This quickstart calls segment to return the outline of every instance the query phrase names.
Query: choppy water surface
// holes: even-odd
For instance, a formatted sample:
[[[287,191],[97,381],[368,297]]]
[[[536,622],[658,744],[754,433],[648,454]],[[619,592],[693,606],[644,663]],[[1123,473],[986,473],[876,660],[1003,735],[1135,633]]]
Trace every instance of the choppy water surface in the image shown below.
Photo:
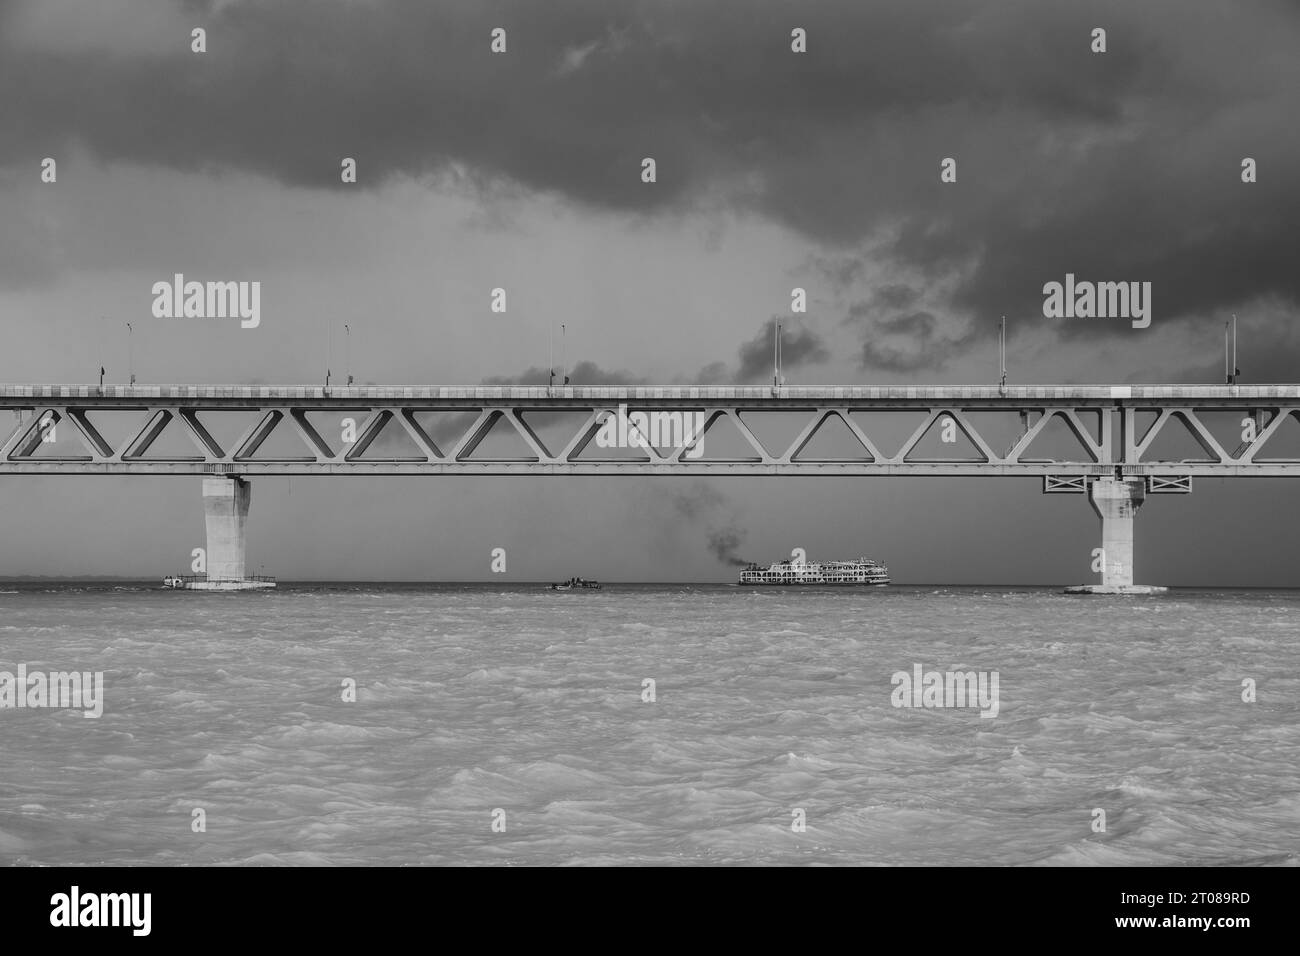
[[[1178,592],[1157,598],[1073,598],[1047,590],[909,588],[813,590],[612,586],[600,592],[551,593],[538,587],[290,587],[268,595],[0,585],[0,668],[104,671],[106,712],[98,721],[60,710],[0,710],[0,862],[24,864],[470,864],[633,863],[1018,864],[1298,863],[1300,848],[1300,592]],[[900,709],[891,706],[891,675],[919,663],[928,669],[998,671],[1001,711]],[[1257,681],[1258,703],[1242,703],[1242,679]],[[791,832],[792,809],[806,811],[807,833]],[[206,810],[206,833],[191,832],[193,808]],[[1093,808],[1106,810],[1107,832],[1092,833]],[[356,680],[357,702],[342,701],[343,679]],[[657,701],[642,702],[643,679],[655,679]],[[492,832],[493,809],[505,810],[506,832]]]

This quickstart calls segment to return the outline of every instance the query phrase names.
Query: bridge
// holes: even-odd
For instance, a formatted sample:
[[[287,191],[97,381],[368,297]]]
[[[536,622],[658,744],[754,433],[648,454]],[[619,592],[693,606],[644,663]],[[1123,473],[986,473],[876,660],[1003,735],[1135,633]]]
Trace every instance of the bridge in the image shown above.
[[[1040,478],[1045,493],[1085,493],[1101,518],[1104,561],[1100,590],[1125,590],[1133,586],[1133,517],[1147,494],[1191,492],[1193,477],[1300,477],[1300,450],[1286,448],[1282,435],[1300,414],[1300,385],[1172,385],[736,387],[368,387],[141,385],[0,385],[0,407],[13,413],[8,424],[0,417],[0,475],[183,475],[203,477],[210,574],[241,578],[251,478],[260,476],[391,475],[617,475],[1000,476]],[[1174,455],[1159,450],[1162,438],[1176,431],[1191,446]]]

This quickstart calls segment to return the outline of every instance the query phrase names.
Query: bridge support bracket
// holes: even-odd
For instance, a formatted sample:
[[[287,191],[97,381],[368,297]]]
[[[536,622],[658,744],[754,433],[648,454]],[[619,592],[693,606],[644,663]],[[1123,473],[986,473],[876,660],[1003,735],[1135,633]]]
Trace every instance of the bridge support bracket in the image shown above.
[[[1087,475],[1053,475],[1049,474],[1043,476],[1043,494],[1077,493],[1082,495],[1087,493]]]
[[[1150,494],[1167,493],[1186,494],[1192,492],[1192,475],[1161,476],[1149,475],[1146,481],[1146,492]]]

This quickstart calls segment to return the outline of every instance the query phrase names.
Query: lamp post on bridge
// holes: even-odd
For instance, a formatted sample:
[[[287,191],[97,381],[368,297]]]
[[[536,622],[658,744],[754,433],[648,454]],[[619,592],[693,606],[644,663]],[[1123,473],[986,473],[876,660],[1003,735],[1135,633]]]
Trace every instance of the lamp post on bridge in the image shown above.
[[[350,387],[353,383],[353,377],[350,371],[350,326],[346,323],[344,324],[345,332],[345,365],[346,383]]]
[[[1237,316],[1233,313],[1231,323],[1231,348],[1229,352],[1229,323],[1225,322],[1225,370],[1226,384],[1234,387],[1237,383],[1236,379],[1240,374],[1240,370],[1237,366]]]
[[[324,387],[324,392],[328,395],[331,374],[332,354],[332,333],[331,326],[328,319],[326,323],[327,337],[327,366]]]
[[[782,325],[779,319],[774,319],[774,373],[772,393],[774,397],[780,397],[781,389],[785,384],[781,369],[781,333]]]
[[[1005,397],[1007,388],[1006,347],[1006,318],[1004,314],[1001,318],[1001,323],[999,339],[1000,370],[999,393]]]

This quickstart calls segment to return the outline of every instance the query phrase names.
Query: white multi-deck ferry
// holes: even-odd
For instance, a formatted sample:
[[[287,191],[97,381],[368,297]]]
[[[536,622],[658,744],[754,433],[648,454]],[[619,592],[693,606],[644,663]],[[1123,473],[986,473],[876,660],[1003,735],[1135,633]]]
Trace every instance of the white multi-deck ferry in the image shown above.
[[[162,588],[171,589],[216,591],[255,590],[277,588],[277,583],[273,576],[255,575],[239,578],[210,578],[207,574],[202,575],[169,575],[163,578]]]
[[[859,557],[856,561],[838,562],[811,562],[800,559],[777,562],[766,568],[751,564],[741,572],[739,583],[743,585],[836,585],[881,586],[889,584],[888,568],[874,561]]]

